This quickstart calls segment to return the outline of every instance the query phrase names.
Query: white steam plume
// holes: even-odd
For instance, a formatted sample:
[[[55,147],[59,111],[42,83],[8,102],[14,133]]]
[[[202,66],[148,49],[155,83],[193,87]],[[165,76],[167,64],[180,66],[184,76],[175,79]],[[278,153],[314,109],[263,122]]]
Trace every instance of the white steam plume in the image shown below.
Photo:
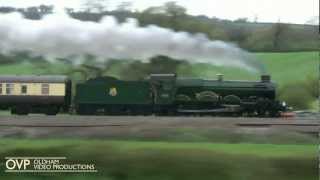
[[[202,62],[209,63],[220,66],[230,66],[239,67],[254,71],[261,71],[262,69],[258,62],[253,59],[250,54],[246,52],[234,45],[220,41],[212,41],[202,34],[192,35],[185,32],[175,32],[169,29],[159,27],[153,25],[145,27],[139,27],[136,19],[129,19],[124,23],[118,23],[115,18],[108,16],[103,17],[100,22],[94,22],[82,21],[72,18],[65,14],[53,14],[45,16],[40,20],[31,20],[23,18],[22,14],[14,13],[0,15],[0,53],[9,54],[13,52],[28,51],[33,55],[42,56],[49,58],[68,58],[76,56],[81,57],[89,54],[95,56],[102,61],[110,58],[123,59],[137,59],[146,60],[156,55],[164,55],[179,59],[184,59],[193,63]]]

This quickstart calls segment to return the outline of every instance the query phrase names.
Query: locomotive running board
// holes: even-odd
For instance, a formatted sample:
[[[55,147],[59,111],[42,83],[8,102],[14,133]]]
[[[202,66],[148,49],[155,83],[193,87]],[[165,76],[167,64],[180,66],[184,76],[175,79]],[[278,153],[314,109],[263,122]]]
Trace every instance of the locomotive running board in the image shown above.
[[[237,106],[235,107],[230,107],[215,109],[201,109],[197,110],[187,109],[178,109],[177,112],[182,113],[217,113],[234,112],[239,112],[243,109],[241,107]]]

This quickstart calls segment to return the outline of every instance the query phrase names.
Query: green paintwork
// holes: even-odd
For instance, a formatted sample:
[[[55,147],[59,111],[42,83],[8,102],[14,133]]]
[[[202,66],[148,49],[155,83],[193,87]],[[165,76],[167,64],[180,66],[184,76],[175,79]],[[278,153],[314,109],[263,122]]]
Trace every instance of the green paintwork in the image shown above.
[[[223,97],[229,95],[236,95],[242,98],[253,96],[262,97],[267,97],[271,99],[275,99],[275,84],[271,82],[265,82],[243,81],[224,81],[212,80],[192,79],[177,79],[176,84],[177,90],[177,94],[183,94],[187,95],[191,98],[195,98],[195,94],[205,91],[212,91]]]
[[[174,100],[175,100],[176,86],[176,75],[174,74],[151,74],[150,77],[150,83],[152,84],[154,91],[153,91],[155,99],[154,100],[156,105],[168,105],[173,104]]]
[[[282,110],[275,98],[275,83],[269,82],[269,78],[257,82],[251,81],[232,81],[214,80],[192,79],[177,78],[174,74],[152,74],[149,79],[140,81],[124,81],[109,77],[99,77],[77,85],[75,100],[75,105],[78,112],[86,114],[93,114],[98,111],[106,114],[114,112],[121,114],[121,112],[128,113],[138,111],[141,113],[149,112],[160,113],[174,113],[178,108],[195,110],[220,108],[224,108],[223,104],[240,105],[245,112],[253,112],[257,110],[258,114],[263,115],[268,111],[275,115],[278,111]],[[189,101],[180,101],[177,99],[180,96]]]
[[[275,99],[275,84],[268,82],[240,81],[222,81],[214,80],[192,79],[188,79],[160,76],[162,77],[154,77],[149,81],[124,81],[109,77],[103,77],[94,79],[77,85],[77,91],[75,100],[76,104],[144,104],[152,104],[153,102],[152,93],[154,93],[155,99],[154,98],[155,104],[172,104],[175,100],[175,95],[188,95],[192,100],[196,100],[196,95],[205,91],[211,91],[223,97],[230,95],[235,95],[241,98],[247,98],[251,96],[264,97],[271,99]],[[151,91],[151,84],[153,87],[154,91]]]
[[[137,105],[152,104],[152,96],[150,92],[150,86],[148,82],[144,81],[123,81],[112,78],[106,77],[102,77],[104,78],[99,78],[82,83],[77,85],[77,90],[75,98],[75,104],[88,104],[111,105],[117,105],[121,104]]]

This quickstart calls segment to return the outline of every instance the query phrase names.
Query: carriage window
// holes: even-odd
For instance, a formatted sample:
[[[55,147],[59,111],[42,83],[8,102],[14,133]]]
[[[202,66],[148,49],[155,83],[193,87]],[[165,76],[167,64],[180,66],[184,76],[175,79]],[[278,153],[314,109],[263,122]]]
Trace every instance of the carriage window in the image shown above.
[[[42,95],[49,95],[49,84],[42,84],[42,86],[41,91]]]
[[[2,84],[0,84],[0,96],[2,93]]]
[[[21,94],[27,94],[27,85],[21,85]]]
[[[14,84],[6,84],[6,94],[9,95],[13,94],[13,92]]]

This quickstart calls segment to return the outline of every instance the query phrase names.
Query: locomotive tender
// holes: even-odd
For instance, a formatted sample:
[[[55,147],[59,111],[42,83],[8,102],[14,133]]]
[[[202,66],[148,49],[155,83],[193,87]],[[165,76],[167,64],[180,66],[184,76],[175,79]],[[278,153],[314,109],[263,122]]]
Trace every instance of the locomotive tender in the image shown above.
[[[286,105],[276,100],[276,85],[270,80],[270,76],[266,75],[261,76],[261,81],[230,81],[223,80],[223,75],[218,75],[218,80],[209,80],[189,78],[179,78],[174,74],[151,74],[147,79],[138,81],[129,81],[119,80],[113,77],[98,77],[76,84],[75,94],[72,98],[71,81],[65,76],[0,76],[0,108],[5,109],[10,109],[13,114],[44,113],[48,115],[54,115],[60,112],[69,112],[74,110],[76,114],[85,115],[195,115],[225,115],[240,116],[244,115],[249,116],[279,116],[281,112],[286,111]]]

